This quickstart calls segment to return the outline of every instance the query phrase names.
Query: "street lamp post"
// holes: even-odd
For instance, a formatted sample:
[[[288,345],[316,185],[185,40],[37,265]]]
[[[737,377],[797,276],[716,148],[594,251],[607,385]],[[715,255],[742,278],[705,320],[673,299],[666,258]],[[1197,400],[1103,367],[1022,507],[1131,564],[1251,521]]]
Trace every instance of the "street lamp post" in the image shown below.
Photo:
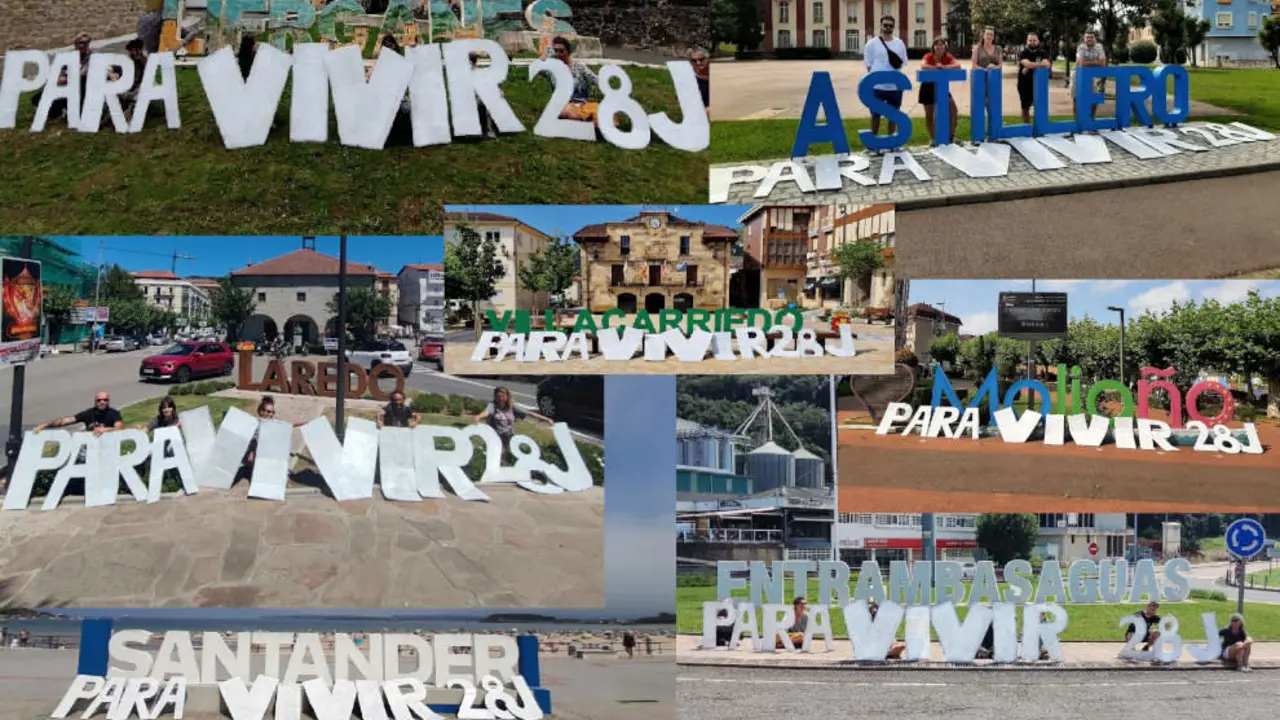
[[[1119,372],[1120,372],[1119,379],[1121,384],[1125,385],[1125,357],[1124,353],[1125,341],[1125,311],[1123,307],[1109,306],[1108,310],[1119,313],[1120,323]]]
[[[347,236],[343,234],[340,238],[340,263],[339,272],[337,374],[340,379],[335,416],[335,425],[337,436],[341,441],[345,436],[345,395],[349,384],[347,375],[346,356],[346,335],[347,313],[346,283],[347,277]]]

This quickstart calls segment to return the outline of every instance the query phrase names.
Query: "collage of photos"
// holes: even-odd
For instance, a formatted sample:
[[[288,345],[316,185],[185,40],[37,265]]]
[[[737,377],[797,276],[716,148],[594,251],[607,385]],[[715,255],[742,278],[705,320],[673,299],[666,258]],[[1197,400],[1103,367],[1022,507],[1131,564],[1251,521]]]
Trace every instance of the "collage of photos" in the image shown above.
[[[1074,720],[1083,714],[1261,719],[1274,715],[1280,659],[1280,111],[1280,0],[94,0],[0,5],[0,720],[825,720],[830,717]]]

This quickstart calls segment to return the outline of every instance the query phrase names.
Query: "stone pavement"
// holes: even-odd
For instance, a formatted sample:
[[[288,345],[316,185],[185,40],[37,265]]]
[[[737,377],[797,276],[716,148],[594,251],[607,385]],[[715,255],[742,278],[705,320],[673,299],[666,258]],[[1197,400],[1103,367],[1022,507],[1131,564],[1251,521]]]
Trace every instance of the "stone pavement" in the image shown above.
[[[701,636],[681,634],[677,638],[677,664],[684,665],[754,667],[785,669],[886,669],[893,670],[916,669],[922,670],[986,668],[1014,669],[1051,668],[1070,670],[1096,669],[1101,670],[1153,668],[1153,663],[1124,660],[1117,657],[1124,643],[1108,642],[1063,642],[1064,661],[1060,663],[1046,661],[998,665],[989,660],[976,660],[970,664],[954,664],[943,661],[942,649],[936,641],[931,644],[932,661],[854,662],[851,643],[844,639],[832,641],[832,651],[811,653],[779,651],[771,654],[721,648],[710,650],[700,650]],[[1251,665],[1260,668],[1280,668],[1280,642],[1262,642],[1254,644]],[[1184,641],[1184,653],[1175,667],[1179,669],[1222,669],[1222,663],[1196,664],[1185,650],[1185,644],[1199,644],[1194,641]],[[819,640],[814,647],[823,647]]]
[[[929,179],[921,181],[909,172],[899,171],[891,182],[881,183],[881,168],[888,157],[855,153],[846,157],[868,161],[870,166],[859,173],[872,183],[864,186],[842,176],[840,189],[804,192],[795,181],[784,179],[760,196],[761,181],[729,183],[731,179],[750,177],[752,167],[766,168],[787,158],[712,165],[710,202],[747,205],[751,204],[894,203],[903,211],[949,205],[1001,201],[1244,174],[1280,168],[1280,141],[1270,140],[1213,148],[1203,152],[1184,151],[1144,161],[1109,143],[1110,162],[1082,165],[1066,161],[1066,168],[1037,171],[1016,151],[1011,152],[1007,176],[972,178],[934,156],[926,147],[906,151],[921,165]],[[798,161],[813,179],[816,162],[838,156],[809,156]],[[1196,135],[1184,134],[1179,138],[1205,148],[1207,144]],[[1198,123],[1187,123],[1182,129],[1197,127]]]

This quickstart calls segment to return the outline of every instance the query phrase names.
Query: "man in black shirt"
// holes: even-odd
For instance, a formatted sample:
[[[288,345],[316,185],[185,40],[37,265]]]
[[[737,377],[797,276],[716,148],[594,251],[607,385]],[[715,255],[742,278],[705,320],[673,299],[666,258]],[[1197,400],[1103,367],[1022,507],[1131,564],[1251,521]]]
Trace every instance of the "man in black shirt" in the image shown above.
[[[398,391],[391,394],[391,402],[379,411],[377,421],[378,427],[416,427],[418,420],[417,415],[413,409],[405,404],[405,395]]]
[[[1019,55],[1018,64],[1017,87],[1021,105],[1022,123],[1031,123],[1031,111],[1034,101],[1034,74],[1037,68],[1050,68],[1051,64],[1048,53],[1042,45],[1036,33],[1028,33],[1025,47]]]
[[[76,414],[38,425],[33,430],[37,432],[50,428],[62,427],[82,422],[86,431],[94,432],[95,437],[101,436],[104,432],[123,429],[124,425],[121,413],[116,409],[110,406],[109,394],[105,392],[98,392],[95,397],[94,406]]]
[[[1160,635],[1159,629],[1160,617],[1157,613],[1159,605],[1158,602],[1152,601],[1148,604],[1142,615],[1147,627],[1142,649],[1144,651],[1150,650]],[[1125,642],[1129,642],[1136,630],[1136,625],[1130,624],[1125,634]]]

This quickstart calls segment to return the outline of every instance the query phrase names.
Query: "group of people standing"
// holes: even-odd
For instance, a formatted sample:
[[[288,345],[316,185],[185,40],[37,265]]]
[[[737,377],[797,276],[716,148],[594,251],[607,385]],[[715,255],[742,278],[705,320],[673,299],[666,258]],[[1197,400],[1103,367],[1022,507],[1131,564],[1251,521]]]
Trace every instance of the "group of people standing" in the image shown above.
[[[1024,46],[1017,56],[1017,89],[1023,123],[1031,123],[1031,110],[1034,104],[1034,79],[1036,70],[1052,68],[1052,53],[1042,44],[1037,32],[1027,33]],[[907,49],[902,40],[895,36],[896,19],[887,15],[881,18],[880,33],[864,47],[864,63],[868,72],[903,72],[908,62]],[[935,83],[920,83],[919,102],[924,108],[927,129],[931,144],[936,144],[935,109],[939,102],[949,102],[950,137],[954,140],[956,133],[958,109],[954,98],[949,91],[946,98],[939,98]],[[995,28],[985,26],[979,41],[970,54],[970,67],[975,70],[1003,69],[1006,52],[997,42]],[[936,36],[929,51],[923,57],[920,70],[964,69],[962,65],[950,51],[948,38]],[[1075,61],[1077,67],[1099,67],[1107,64],[1105,51],[1094,32],[1087,31],[1077,49]],[[874,96],[895,108],[901,108],[904,94],[895,84],[882,83],[874,86]],[[871,132],[879,136],[882,117],[871,113]],[[897,130],[896,123],[888,122],[888,134],[893,135]],[[1073,94],[1073,114],[1076,108]]]

